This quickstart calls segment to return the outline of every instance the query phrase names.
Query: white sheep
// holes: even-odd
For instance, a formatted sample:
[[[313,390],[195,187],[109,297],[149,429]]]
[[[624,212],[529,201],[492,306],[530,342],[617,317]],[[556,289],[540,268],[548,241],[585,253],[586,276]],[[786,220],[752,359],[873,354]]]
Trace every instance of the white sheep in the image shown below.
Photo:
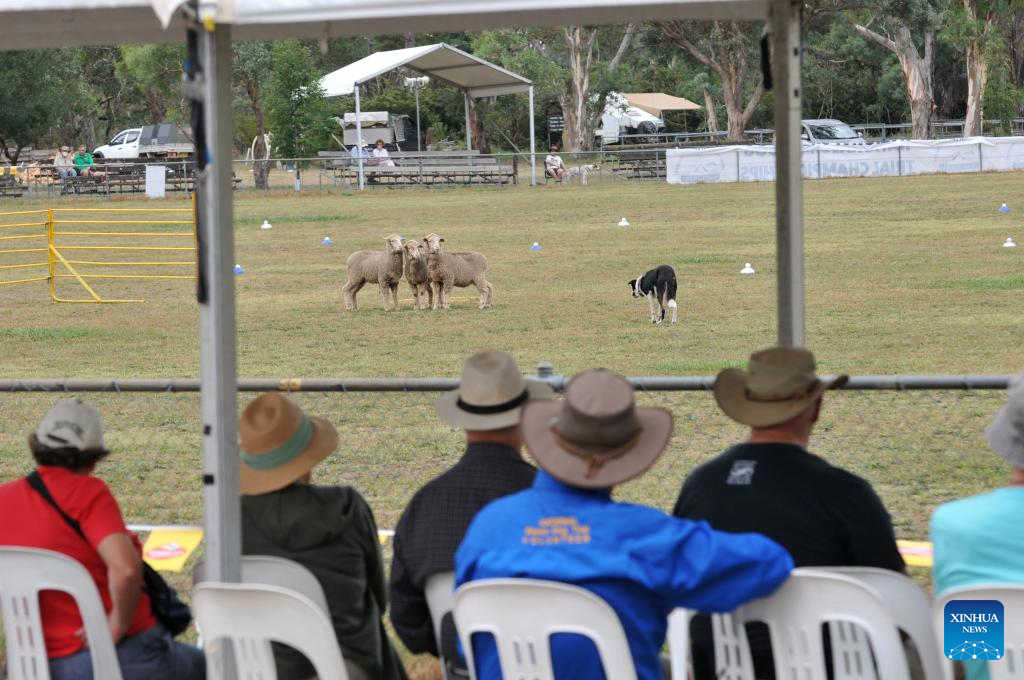
[[[388,299],[389,290],[393,298],[394,310],[398,310],[398,283],[403,273],[403,256],[402,239],[397,233],[383,239],[388,243],[384,251],[356,251],[347,258],[347,281],[343,289],[347,311],[357,311],[356,295],[367,282],[374,282],[379,285],[383,306],[386,312],[389,308]]]
[[[491,307],[493,285],[484,277],[488,267],[486,258],[481,253],[470,251],[446,253],[442,249],[443,237],[433,233],[424,238],[427,248],[427,269],[430,282],[434,288],[435,296],[432,309],[437,309],[438,305],[445,309],[450,308],[450,296],[452,287],[466,287],[474,284],[480,292],[479,309],[485,309]]]
[[[421,244],[414,239],[408,239],[403,246],[405,253],[405,277],[413,292],[414,306],[416,310],[426,309],[433,305],[434,295],[428,278],[426,256],[421,253]],[[421,295],[425,292],[428,297],[428,302],[421,307]]]

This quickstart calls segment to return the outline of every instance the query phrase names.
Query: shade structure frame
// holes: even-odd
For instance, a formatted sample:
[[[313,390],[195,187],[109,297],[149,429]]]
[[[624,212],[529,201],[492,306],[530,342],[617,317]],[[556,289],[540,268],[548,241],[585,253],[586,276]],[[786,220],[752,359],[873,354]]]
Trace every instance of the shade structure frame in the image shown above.
[[[229,53],[230,41],[290,37],[329,38],[333,36],[467,30],[501,27],[576,24],[585,16],[588,24],[619,23],[657,19],[716,19],[765,20],[771,14],[777,128],[776,217],[780,344],[802,344],[804,339],[802,179],[799,173],[800,141],[792,126],[799,123],[800,81],[799,6],[791,0],[433,0],[377,0],[373,3],[358,3],[353,0],[201,0],[198,7],[207,27],[205,55]],[[204,435],[204,485],[216,487],[204,493],[206,537],[216,536],[221,581],[236,581],[240,572],[240,505],[235,431],[237,414],[233,278],[234,243],[231,234],[231,190],[205,191],[201,200],[210,239],[218,244],[219,253],[205,255],[212,299],[221,300],[201,314],[201,351],[210,354],[201,364],[204,423],[215,426],[215,436]],[[152,0],[154,4],[171,6],[169,25],[161,27],[148,0],[8,0],[0,5],[0,43],[8,50],[76,45],[181,42],[184,22],[176,8],[181,0]],[[205,88],[208,119],[225,120],[225,109],[230,109],[230,78],[217,78]],[[230,189],[230,163],[214,160],[209,181]],[[226,22],[231,30],[217,28]]]

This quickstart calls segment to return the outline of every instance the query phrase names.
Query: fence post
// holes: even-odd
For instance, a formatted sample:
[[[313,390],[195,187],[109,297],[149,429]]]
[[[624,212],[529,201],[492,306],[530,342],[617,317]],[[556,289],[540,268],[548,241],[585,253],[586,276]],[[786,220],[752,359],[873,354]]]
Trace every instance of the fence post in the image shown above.
[[[983,146],[981,142],[978,143],[979,167],[979,172],[983,172]]]
[[[902,177],[902,146],[897,146],[898,158],[898,176]]]
[[[518,185],[518,164],[519,158],[518,154],[512,154],[512,164],[513,168],[512,179],[512,185]]]
[[[56,303],[55,280],[54,236],[53,209],[47,209],[47,245],[48,267],[49,275],[48,282],[52,301]]]

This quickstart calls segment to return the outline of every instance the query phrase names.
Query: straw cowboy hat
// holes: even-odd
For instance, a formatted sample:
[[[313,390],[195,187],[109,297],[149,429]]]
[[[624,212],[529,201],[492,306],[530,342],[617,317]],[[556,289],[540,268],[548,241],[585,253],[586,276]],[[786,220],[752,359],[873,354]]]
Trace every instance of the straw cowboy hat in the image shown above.
[[[240,489],[243,494],[256,495],[268,493],[288,486],[299,479],[337,448],[339,439],[335,428],[327,421],[306,415],[295,403],[278,393],[267,393],[252,401],[245,409],[240,419],[239,430],[241,443],[240,458]]]
[[[1024,375],[1020,375],[1013,378],[1010,382],[1007,402],[997,413],[989,427],[985,431],[985,436],[991,448],[1014,467],[1024,469]]]
[[[527,447],[541,468],[558,479],[573,486],[587,488],[607,488],[639,476],[653,465],[667,445],[673,428],[673,416],[666,408],[636,408],[632,387],[625,378],[602,369],[593,369],[578,374],[567,384],[564,401],[544,400],[532,401],[524,407],[522,419],[524,438]]]
[[[546,382],[524,379],[512,357],[501,351],[485,351],[469,357],[465,363],[461,380],[458,388],[443,395],[436,403],[437,414],[443,420],[467,430],[485,431],[506,428],[520,423],[520,409],[528,400],[554,398],[554,392]]]
[[[812,406],[825,391],[845,384],[850,376],[842,375],[830,381],[822,381],[817,377],[814,355],[806,349],[774,347],[751,354],[747,372],[740,369],[725,369],[719,373],[714,388],[716,401],[723,412],[737,422],[754,427],[765,427],[785,422]]]

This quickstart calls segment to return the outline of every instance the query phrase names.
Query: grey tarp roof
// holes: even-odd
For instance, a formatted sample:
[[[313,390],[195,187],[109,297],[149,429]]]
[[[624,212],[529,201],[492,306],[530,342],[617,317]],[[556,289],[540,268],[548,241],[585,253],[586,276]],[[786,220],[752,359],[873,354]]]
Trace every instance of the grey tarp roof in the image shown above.
[[[765,19],[770,0],[373,0],[202,0],[200,8],[209,8],[210,16],[220,23],[231,23],[235,40],[301,36],[320,37],[467,30],[509,26],[574,25],[584,18],[587,24],[622,23],[652,19]],[[174,12],[183,0],[1,0],[0,5],[0,49],[11,50],[93,44],[178,42],[183,39],[180,16]],[[162,28],[154,12],[154,6],[166,17],[174,16],[167,31]]]
[[[530,80],[444,43],[378,52],[350,64],[323,77],[320,82],[327,97],[353,94],[355,87],[400,67],[405,67],[467,91],[469,95],[475,98],[529,91]]]

